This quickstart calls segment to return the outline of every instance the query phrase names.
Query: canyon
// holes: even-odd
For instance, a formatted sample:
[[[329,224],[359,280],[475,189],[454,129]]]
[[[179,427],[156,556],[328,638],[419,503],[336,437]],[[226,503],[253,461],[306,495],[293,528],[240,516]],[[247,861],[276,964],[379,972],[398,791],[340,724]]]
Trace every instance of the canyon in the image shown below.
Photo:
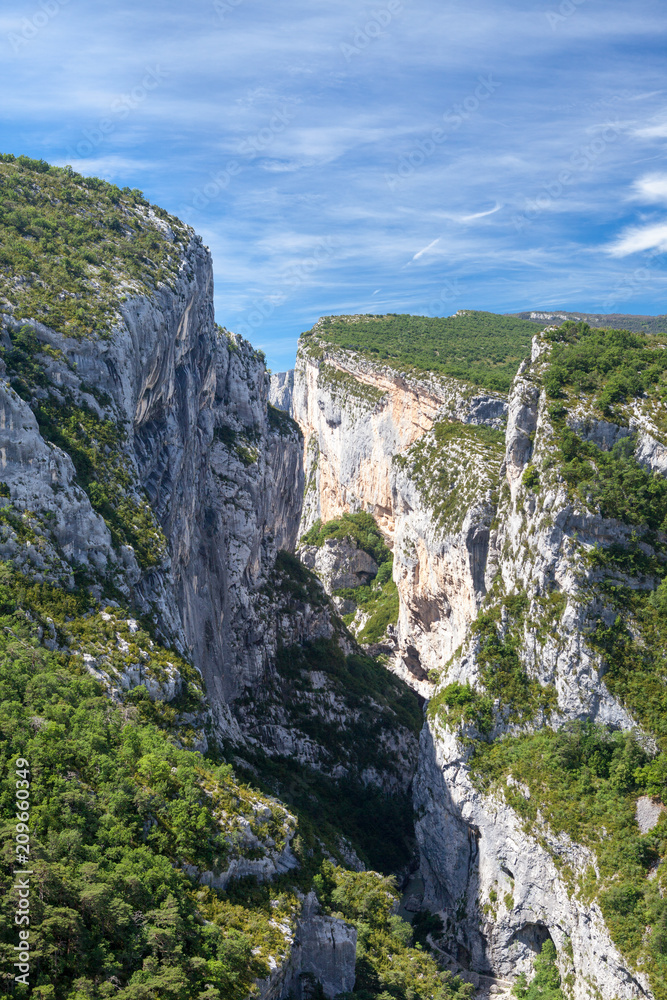
[[[7,284],[0,302],[0,558],[15,610],[4,631],[102,693],[124,727],[141,728],[166,755],[187,750],[198,769],[189,801],[206,815],[207,835],[175,837],[173,784],[185,765],[155,762],[155,751],[138,754],[126,781],[144,811],[138,852],[160,834],[166,870],[183,873],[179,899],[201,938],[183,975],[213,996],[308,997],[319,982],[324,995],[382,995],[394,954],[423,972],[400,972],[410,996],[439,966],[438,997],[484,996],[530,980],[551,943],[561,996],[615,1000],[662,997],[662,810],[653,769],[661,758],[661,660],[639,694],[623,658],[647,672],[642,650],[658,650],[665,554],[662,489],[667,451],[665,397],[641,389],[589,383],[561,359],[604,348],[583,325],[533,326],[524,336],[508,393],[499,387],[497,371],[467,380],[424,365],[368,352],[357,332],[373,322],[406,323],[406,318],[346,316],[347,345],[337,343],[327,317],[301,337],[294,371],[269,375],[261,352],[214,321],[212,259],[197,234],[136,198],[111,192],[127,231],[149,233],[170,273],[146,289],[116,260],[108,330],[83,337],[58,320],[37,279]],[[598,741],[577,776],[583,804],[597,793],[642,816],[642,830],[631,816],[628,872],[611,872],[597,828],[612,820],[570,816],[549,767],[588,740]],[[133,924],[138,957],[102,982],[79,973],[91,996],[133,997],[138,982],[186,959],[155,944],[175,905],[173,894]],[[66,729],[39,709],[24,723],[31,740]],[[623,351],[649,352],[657,385],[663,347],[625,337]],[[99,304],[108,293],[93,271],[79,295]],[[378,930],[354,892],[363,885],[364,899],[382,895]],[[542,777],[520,753],[551,745]],[[62,772],[93,796],[94,780],[79,764]],[[82,889],[77,921],[94,928],[92,895]],[[249,944],[232,989],[232,944],[242,937]],[[417,949],[397,911],[428,927]],[[46,825],[40,834],[44,864],[57,864]],[[222,958],[211,958],[204,939],[213,927]],[[43,974],[69,1000],[62,971]],[[608,490],[595,499],[586,462]],[[646,508],[625,508],[630,482]],[[80,198],[96,199],[98,190],[80,180]],[[493,329],[494,318],[479,313],[479,331]],[[388,876],[407,889],[400,906]],[[56,167],[54,184],[76,183]]]

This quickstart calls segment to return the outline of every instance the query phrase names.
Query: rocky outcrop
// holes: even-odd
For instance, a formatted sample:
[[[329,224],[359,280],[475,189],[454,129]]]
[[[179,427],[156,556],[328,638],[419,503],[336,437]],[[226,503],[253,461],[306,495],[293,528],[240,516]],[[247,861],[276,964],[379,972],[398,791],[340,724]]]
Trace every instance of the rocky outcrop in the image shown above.
[[[269,979],[260,985],[260,1000],[282,1000],[289,995],[299,1000],[307,1000],[316,981],[320,984],[326,997],[332,998],[341,993],[351,992],[354,986],[355,974],[357,931],[353,926],[340,919],[322,915],[315,895],[312,891],[305,898],[291,944],[291,956],[289,962]]]
[[[538,334],[530,360],[521,365],[507,402],[495,397],[483,399],[461,383],[415,379],[309,338],[299,350],[291,408],[305,435],[306,495],[303,526],[358,509],[370,510],[394,551],[394,578],[401,596],[396,651],[389,666],[425,695],[454,683],[482,686],[479,642],[469,629],[481,606],[495,607],[496,594],[524,594],[527,605],[518,625],[504,609],[498,616],[501,635],[516,627],[520,662],[529,679],[553,694],[550,725],[558,727],[583,718],[630,731],[637,723],[606,686],[600,656],[587,640],[591,620],[613,621],[614,616],[590,589],[609,572],[587,556],[594,548],[631,543],[633,527],[591,512],[571,499],[557,471],[555,433],[541,379],[550,344]],[[633,972],[613,943],[597,903],[584,903],[570,888],[568,878],[597,863],[591,852],[541,823],[531,831],[500,794],[480,791],[472,780],[467,750],[437,714],[430,715],[422,734],[414,792],[425,902],[444,917],[445,933],[438,945],[454,966],[512,980],[521,971],[529,972],[544,940],[553,939],[575,1000],[583,1000],[596,990],[604,997],[632,998],[652,996],[645,975]],[[572,410],[567,421],[577,433],[606,450],[636,432],[635,453],[641,464],[663,473],[663,449],[657,429],[639,410],[626,427],[598,417],[583,405]],[[492,736],[522,731],[497,702]],[[641,578],[621,575],[624,586],[643,586]],[[545,724],[539,713],[530,725]],[[506,433],[498,434],[506,414]]]
[[[628,1000],[651,995],[645,975],[628,972],[627,963],[612,944],[598,904],[584,902],[569,890],[563,870],[579,874],[596,863],[592,853],[563,836],[554,836],[545,824],[528,835],[520,818],[504,801],[479,793],[471,783],[466,757],[454,735],[435,726],[422,732],[419,772],[415,782],[416,827],[426,878],[426,903],[447,915],[444,941],[449,954],[465,968],[513,979],[521,972],[530,973],[534,959],[545,940],[551,937],[562,960],[561,975],[575,974],[573,996],[582,1000],[598,989],[600,996]],[[460,920],[461,910],[468,907],[468,919]]]
[[[7,382],[0,381],[0,474],[9,491],[12,501],[19,510],[32,512],[33,529],[38,535],[39,543],[28,547],[20,543],[17,532],[4,522],[0,544],[0,554],[3,559],[14,559],[19,567],[45,580],[64,579],[73,586],[72,566],[78,564],[93,572],[103,571],[117,561],[110,533],[102,517],[94,512],[85,493],[75,482],[75,471],[71,458],[62,450],[50,446],[42,437],[34,414],[30,407]],[[139,580],[140,571],[133,552],[127,548],[120,551],[122,571],[116,582],[126,589]],[[0,502],[8,508],[8,497]]]
[[[362,651],[343,625],[318,578],[295,560],[282,559],[269,579],[268,590],[256,608],[259,615],[266,611],[279,654],[264,673],[260,688],[248,687],[233,708],[247,744],[240,754],[258,753],[283,760],[288,769],[296,764],[333,779],[363,787],[371,786],[387,794],[407,795],[417,766],[419,718],[414,726],[406,725],[402,699],[411,695],[393,677],[389,684],[381,666],[365,662],[363,684],[353,682]],[[415,698],[413,708],[419,713]]]
[[[431,429],[437,418],[443,414],[470,425],[485,423],[498,428],[503,425],[506,403],[500,393],[473,392],[455,379],[425,375],[420,377],[370,362],[358,355],[310,340],[301,342],[293,377],[291,414],[301,427],[305,438],[306,493],[302,530],[307,530],[317,518],[327,521],[346,511],[366,510],[373,513],[383,532],[391,539],[395,530],[391,473],[392,460]]]
[[[485,577],[491,525],[495,512],[498,474],[503,455],[498,441],[484,442],[463,425],[452,434],[455,425],[444,421],[394,460],[392,467],[392,495],[396,526],[394,538],[394,577],[399,591],[398,654],[393,661],[399,672],[405,667],[404,677],[426,695],[430,690],[425,685],[430,671],[440,671],[464,639],[468,625],[475,616],[486,591]],[[439,442],[437,430],[447,431],[447,443]]]
[[[358,548],[354,539],[337,539],[329,538],[320,546],[302,544],[298,550],[301,561],[321,579],[326,592],[330,594],[339,589],[354,588],[369,583],[378,573],[378,565],[369,554]]]
[[[445,949],[465,967],[510,978],[530,966],[543,941],[550,936],[559,952],[562,975],[572,977],[573,997],[582,1000],[597,988],[602,996],[629,998],[651,996],[646,975],[633,972],[612,942],[597,904],[584,902],[569,889],[568,878],[596,864],[592,853],[563,836],[555,836],[544,823],[530,830],[498,794],[480,792],[471,779],[467,753],[455,732],[439,722],[431,716],[423,733],[415,785],[417,829],[428,903],[443,913],[449,937]],[[600,617],[615,620],[589,589],[604,573],[585,557],[595,547],[630,542],[633,527],[603,517],[573,503],[554,467],[554,431],[539,378],[545,345],[538,336],[531,363],[521,367],[510,394],[505,455],[497,510],[489,538],[484,587],[490,592],[495,581],[502,581],[501,594],[524,593],[530,603],[518,634],[520,657],[528,676],[554,692],[556,702],[548,724],[558,727],[574,720],[590,720],[628,731],[637,723],[606,687],[599,654],[587,642],[590,621]],[[454,681],[481,686],[478,641],[470,636],[442,673],[435,693]],[[606,450],[628,433],[624,428],[593,419],[586,413],[577,415],[577,428]],[[522,729],[501,713],[492,736]],[[540,469],[538,490],[524,479],[528,468]],[[500,630],[513,627],[504,610]]]
[[[279,409],[288,413],[291,412],[294,383],[294,369],[286,372],[272,374],[270,378],[270,385],[269,398],[272,405]]]
[[[461,443],[464,471],[452,476],[451,493],[461,493],[464,509],[453,533],[434,516],[433,504],[408,470],[419,457],[420,446],[430,448],[429,463],[437,467],[443,454],[431,432],[440,423],[459,423],[467,427],[485,426],[496,430],[503,428],[508,404],[502,394],[475,390],[455,379],[401,372],[317,340],[317,324],[312,338],[301,341],[295,371],[277,377],[281,385],[293,382],[290,411],[304,433],[305,491],[301,529],[304,533],[318,518],[325,522],[345,512],[370,511],[394,552],[394,578],[400,593],[399,627],[386,651],[390,668],[424,696],[432,689],[428,672],[441,667],[457,647],[484,594],[484,571],[492,516],[491,487],[497,483],[497,468],[489,476],[489,456],[473,442]],[[469,468],[471,451],[476,459]]]

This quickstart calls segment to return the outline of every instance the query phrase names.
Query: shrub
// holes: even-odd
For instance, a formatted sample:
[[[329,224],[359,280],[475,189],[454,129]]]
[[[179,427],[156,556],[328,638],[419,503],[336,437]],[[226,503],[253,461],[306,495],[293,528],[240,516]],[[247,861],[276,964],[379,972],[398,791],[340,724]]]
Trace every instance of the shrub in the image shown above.
[[[539,484],[539,475],[538,471],[534,465],[529,464],[523,473],[522,478],[522,483],[528,490],[535,490]]]

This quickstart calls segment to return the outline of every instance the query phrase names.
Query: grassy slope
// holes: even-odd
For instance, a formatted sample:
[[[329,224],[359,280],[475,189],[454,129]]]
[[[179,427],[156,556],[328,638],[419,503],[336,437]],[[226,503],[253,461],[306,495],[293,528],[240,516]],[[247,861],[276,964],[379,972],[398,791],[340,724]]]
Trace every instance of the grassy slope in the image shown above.
[[[446,534],[455,534],[460,528],[471,507],[481,502],[489,491],[497,492],[498,474],[505,450],[505,433],[485,426],[468,425],[444,420],[436,423],[430,432],[393,460],[398,467],[408,470],[411,479],[416,485],[425,506],[432,511],[434,524]]]
[[[452,376],[489,389],[507,392],[521,361],[529,356],[531,339],[535,331],[534,324],[517,318],[476,311],[466,311],[449,318],[433,318],[405,315],[386,315],[336,316],[324,318],[313,331],[303,335],[304,338],[315,337],[329,344],[358,352],[375,361],[406,371]]]

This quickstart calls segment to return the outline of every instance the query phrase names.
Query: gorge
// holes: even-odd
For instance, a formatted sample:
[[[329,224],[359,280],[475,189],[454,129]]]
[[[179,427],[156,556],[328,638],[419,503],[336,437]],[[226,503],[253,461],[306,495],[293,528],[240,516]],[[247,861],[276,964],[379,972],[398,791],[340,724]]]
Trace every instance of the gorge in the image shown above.
[[[0,378],[1,740],[5,778],[2,819],[12,826],[14,760],[31,761],[32,995],[53,1000],[328,997],[439,1000],[496,994],[624,1000],[667,996],[665,785],[667,588],[667,361],[664,336],[464,311],[445,321],[403,316],[327,316],[301,337],[294,372],[268,375],[261,352],[214,321],[211,257],[194,231],[133,192],[36,161],[5,156],[0,163]],[[16,860],[5,849],[0,904],[3,991],[23,997],[11,970]]]

